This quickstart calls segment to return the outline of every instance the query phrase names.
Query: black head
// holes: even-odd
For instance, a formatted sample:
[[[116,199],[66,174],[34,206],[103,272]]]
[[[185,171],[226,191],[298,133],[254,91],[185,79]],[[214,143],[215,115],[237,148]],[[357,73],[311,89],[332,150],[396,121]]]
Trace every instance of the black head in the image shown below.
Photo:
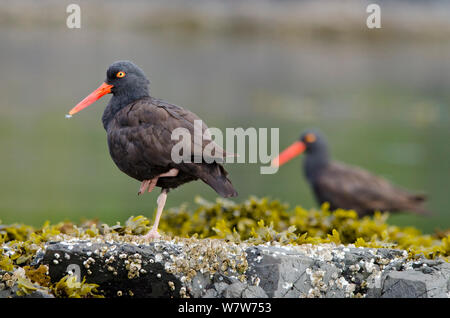
[[[304,143],[304,144],[306,148],[305,150],[307,154],[313,154],[321,152],[326,152],[328,148],[328,146],[325,137],[317,130],[309,129],[304,131],[300,137],[300,142]]]
[[[299,141],[305,145],[306,158],[303,163],[305,177],[311,182],[314,182],[324,168],[328,166],[329,161],[328,146],[325,138],[319,131],[315,130],[305,130],[302,134]]]
[[[281,166],[306,151],[306,160],[304,161],[308,171],[316,171],[318,169],[327,165],[329,157],[327,144],[325,139],[319,131],[315,130],[308,130],[303,132],[299,140],[295,142],[282,152],[273,160],[272,164],[276,166]]]
[[[113,97],[108,105],[112,105],[113,112],[116,112],[130,103],[139,99],[149,96],[149,81],[142,70],[132,62],[128,61],[116,61],[107,69],[107,77],[104,83],[69,111],[69,117],[87,107],[105,95],[112,93]]]
[[[108,125],[118,112],[125,107],[136,101],[149,96],[149,81],[142,70],[135,64],[129,61],[116,61],[107,69],[107,77],[105,81],[106,85],[110,85],[113,96],[105,109],[102,118],[103,125],[106,130],[108,129]]]
[[[105,81],[107,84],[112,85],[111,92],[114,96],[126,95],[138,99],[149,95],[149,85],[150,83],[142,69],[130,61],[117,61],[110,65],[107,71],[107,77]]]

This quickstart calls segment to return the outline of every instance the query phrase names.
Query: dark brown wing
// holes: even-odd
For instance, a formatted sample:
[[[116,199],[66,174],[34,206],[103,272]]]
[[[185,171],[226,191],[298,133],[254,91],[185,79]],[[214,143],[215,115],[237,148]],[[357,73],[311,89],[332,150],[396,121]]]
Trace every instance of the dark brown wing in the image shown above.
[[[210,144],[215,144],[215,150],[211,156],[206,156],[205,159],[214,159],[219,160],[229,156],[233,156],[233,154],[228,154],[219,146],[213,142],[207,126],[196,114],[179,106],[174,105],[155,98],[143,99],[131,106],[127,113],[127,119],[130,125],[147,126],[152,132],[156,132],[158,136],[164,135],[168,132],[171,134],[177,128],[182,128],[187,129],[192,137],[190,140],[190,148],[193,156],[195,147],[202,151]],[[171,140],[170,136],[163,139],[166,146],[171,145],[165,149],[171,149],[179,140]],[[201,127],[202,138],[194,138],[196,120],[200,125],[196,128]]]
[[[172,148],[180,141],[171,139],[172,131],[178,128],[186,128],[194,137],[194,120],[201,120],[197,115],[176,105],[172,105],[150,97],[140,100],[126,107],[116,114],[112,124],[108,130],[108,139],[110,146],[110,151],[113,159],[122,171],[139,180],[149,179],[174,167],[178,168],[183,173],[201,179],[210,185],[221,195],[228,196],[229,192],[235,192],[226,176],[226,172],[220,164],[214,163],[194,163],[193,153],[195,148],[196,138],[190,139],[192,158],[192,163],[174,163],[171,156]],[[198,146],[202,149],[212,141],[204,140]],[[207,127],[203,122],[202,130],[204,133]],[[226,155],[220,152],[216,155]],[[160,178],[163,181],[170,178]],[[170,180],[177,180],[176,177]]]
[[[421,204],[425,199],[423,195],[416,195],[393,185],[385,179],[374,175],[358,167],[350,166],[340,163],[332,162],[320,175],[317,179],[316,186],[320,192],[323,201],[328,201],[334,208],[354,209],[361,215],[373,213],[375,211],[411,211],[419,213],[426,213]]]

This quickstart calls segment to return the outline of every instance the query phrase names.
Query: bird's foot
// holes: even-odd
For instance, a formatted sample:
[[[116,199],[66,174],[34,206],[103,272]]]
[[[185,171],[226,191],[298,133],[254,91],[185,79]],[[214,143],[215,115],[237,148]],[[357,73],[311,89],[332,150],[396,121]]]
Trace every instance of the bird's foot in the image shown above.
[[[141,184],[138,194],[139,195],[143,193],[148,190],[148,192],[151,192],[155,187],[157,183],[158,177],[155,178],[147,180],[144,180]]]
[[[144,234],[144,239],[158,239],[162,236],[156,231],[158,230],[152,229],[145,235]]]
[[[138,196],[139,195],[145,192],[147,189],[151,181],[152,180],[146,180],[142,181],[140,188],[138,192]]]
[[[178,175],[179,171],[179,170],[175,168],[171,168],[168,172],[158,175],[160,176],[155,177],[152,179],[142,181],[140,188],[138,192],[138,195],[142,194],[146,191],[151,192],[155,187],[160,177],[174,177]]]

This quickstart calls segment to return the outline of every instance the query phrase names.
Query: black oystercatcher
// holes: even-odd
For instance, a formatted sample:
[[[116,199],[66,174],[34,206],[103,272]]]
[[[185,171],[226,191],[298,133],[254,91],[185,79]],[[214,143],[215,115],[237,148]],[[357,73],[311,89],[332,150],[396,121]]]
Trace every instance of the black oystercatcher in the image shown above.
[[[304,174],[310,185],[319,204],[328,202],[332,211],[338,208],[355,210],[360,216],[371,215],[376,211],[388,212],[410,211],[420,214],[430,214],[423,206],[426,197],[422,194],[413,194],[397,187],[381,177],[375,176],[360,168],[336,162],[330,160],[327,144],[324,137],[318,131],[305,131],[299,140],[282,152],[278,157],[273,160],[272,164],[280,166],[297,156],[306,151],[306,157],[304,161]]]
[[[163,188],[157,200],[157,214],[152,228],[145,238],[160,238],[157,230],[161,214],[165,204],[168,191],[190,181],[200,179],[210,186],[219,194],[224,197],[230,197],[238,195],[231,183],[223,166],[214,159],[222,158],[229,155],[218,146],[212,157],[194,161],[195,144],[202,150],[213,141],[205,137],[199,141],[194,138],[194,121],[201,119],[193,113],[181,107],[167,103],[161,100],[151,97],[149,93],[149,81],[142,70],[130,61],[117,61],[108,68],[105,82],[70,111],[68,118],[91,104],[106,94],[113,94],[102,116],[103,125],[107,133],[108,144],[111,157],[119,169],[131,177],[142,182],[138,194],[152,191],[155,186]],[[179,141],[171,139],[171,132],[177,128],[186,128],[192,136],[190,143],[192,162],[175,163],[171,156],[172,147]],[[200,132],[205,133],[207,126],[203,122]]]

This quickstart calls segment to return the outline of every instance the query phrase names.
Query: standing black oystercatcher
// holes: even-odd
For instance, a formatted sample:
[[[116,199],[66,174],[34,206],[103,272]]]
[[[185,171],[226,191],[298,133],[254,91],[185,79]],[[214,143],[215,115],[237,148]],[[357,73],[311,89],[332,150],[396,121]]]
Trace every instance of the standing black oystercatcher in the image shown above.
[[[381,177],[375,176],[360,168],[331,161],[325,139],[318,131],[305,131],[299,140],[282,152],[278,157],[273,160],[272,165],[280,166],[297,156],[306,151],[306,157],[304,161],[304,174],[310,185],[319,204],[328,202],[332,211],[338,208],[355,210],[361,216],[370,215],[377,211],[388,212],[410,211],[420,214],[430,214],[423,206],[426,197],[421,194],[412,194],[407,191],[394,186],[389,182]]]
[[[222,159],[228,155],[217,145],[214,155],[196,164],[194,158],[194,150],[200,147],[202,151],[212,141],[204,136],[200,144],[194,136],[194,121],[201,120],[195,114],[178,106],[170,104],[149,95],[149,81],[141,69],[130,61],[117,61],[108,68],[105,82],[70,111],[68,118],[91,104],[106,94],[113,94],[102,116],[103,125],[107,133],[108,144],[111,157],[119,169],[131,177],[142,182],[138,194],[152,191],[155,186],[163,188],[157,200],[157,214],[152,228],[145,238],[160,238],[157,230],[161,214],[165,204],[168,191],[190,181],[200,179],[210,186],[219,194],[224,197],[230,197],[238,195],[227,177],[227,173],[221,164],[217,163],[218,158]],[[172,147],[179,142],[171,138],[172,131],[177,128],[185,128],[191,133],[191,162],[174,163],[171,156]],[[204,134],[207,126],[202,123],[201,129]]]

